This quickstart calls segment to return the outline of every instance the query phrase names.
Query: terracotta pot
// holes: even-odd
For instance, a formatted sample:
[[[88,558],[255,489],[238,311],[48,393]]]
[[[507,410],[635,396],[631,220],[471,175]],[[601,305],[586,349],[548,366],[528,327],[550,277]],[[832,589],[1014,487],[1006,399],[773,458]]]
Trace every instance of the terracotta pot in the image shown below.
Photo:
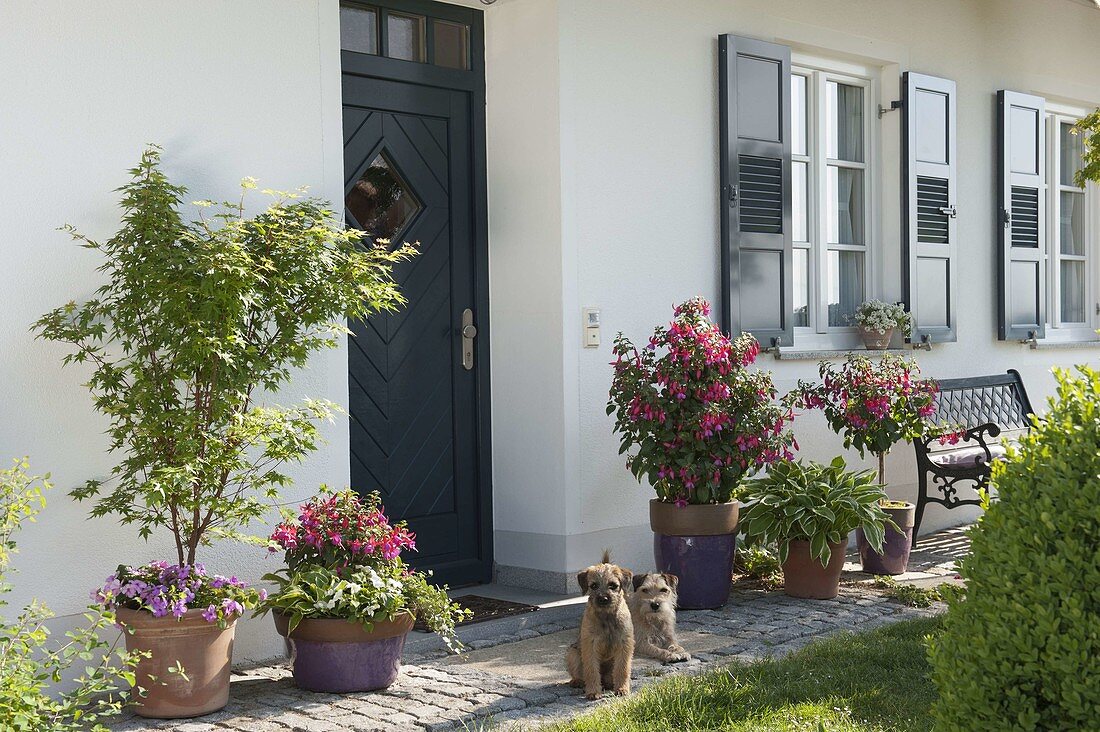
[[[362,624],[341,619],[304,619],[289,633],[289,616],[273,613],[277,632],[288,639],[291,650],[292,672],[295,682],[300,688],[318,692],[341,693],[378,690],[390,686],[399,674],[404,643],[415,622],[413,614],[403,613],[393,620],[376,622],[369,633]]]
[[[868,350],[884,350],[888,349],[895,329],[889,329],[884,333],[880,333],[876,330],[870,330],[860,326],[858,330],[864,344]]]
[[[650,500],[650,521],[654,536],[654,556],[657,570],[678,576],[678,607],[685,609],[711,609],[721,607],[727,602],[732,581],[732,571],[735,552],[739,505],[735,502],[720,504],[689,505],[680,507],[654,499]]]
[[[128,650],[149,652],[149,657],[141,659],[135,671],[138,686],[147,690],[147,696],[136,698],[135,712],[142,717],[169,719],[197,717],[224,708],[228,701],[235,619],[223,629],[202,619],[200,610],[190,610],[178,620],[171,616],[156,618],[148,611],[119,608],[116,614],[118,621],[129,629],[124,633]],[[168,671],[182,666],[183,674]]]
[[[881,555],[872,549],[862,529],[856,529],[857,544],[864,572],[879,575],[897,575],[906,572],[911,549],[915,520],[915,505],[907,502],[905,507],[883,509],[899,528],[887,526]]]
[[[839,594],[839,580],[844,563],[846,546],[845,542],[830,543],[831,556],[827,566],[823,567],[821,563],[810,555],[810,542],[803,540],[790,540],[787,560],[783,564],[784,590],[787,595],[798,598],[813,599],[831,599]]]

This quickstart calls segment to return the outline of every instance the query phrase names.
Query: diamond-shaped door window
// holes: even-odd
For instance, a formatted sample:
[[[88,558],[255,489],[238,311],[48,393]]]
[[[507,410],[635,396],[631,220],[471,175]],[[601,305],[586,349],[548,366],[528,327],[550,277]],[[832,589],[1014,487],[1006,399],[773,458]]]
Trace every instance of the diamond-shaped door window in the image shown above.
[[[391,240],[400,235],[415,216],[423,207],[386,154],[382,152],[378,154],[347,195],[345,205],[356,226],[365,231],[373,238]]]

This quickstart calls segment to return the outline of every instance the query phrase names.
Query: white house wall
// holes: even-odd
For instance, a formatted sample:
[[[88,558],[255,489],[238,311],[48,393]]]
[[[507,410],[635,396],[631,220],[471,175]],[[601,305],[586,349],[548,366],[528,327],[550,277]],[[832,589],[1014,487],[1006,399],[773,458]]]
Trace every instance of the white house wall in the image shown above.
[[[881,101],[897,100],[898,76],[907,69],[946,77],[958,82],[959,237],[960,245],[959,341],[916,354],[926,375],[950,377],[1019,369],[1036,406],[1054,389],[1050,367],[1088,361],[1098,366],[1097,350],[1034,351],[1023,345],[996,341],[996,172],[995,91],[1004,87],[1080,104],[1100,104],[1100,10],[1068,0],[904,1],[717,0],[671,3],[661,0],[559,0],[563,292],[576,296],[564,303],[566,324],[562,358],[578,375],[576,400],[567,402],[567,444],[576,445],[576,470],[567,472],[568,550],[559,584],[569,587],[569,571],[584,566],[610,546],[617,559],[637,569],[653,566],[646,503],[651,494],[626,472],[604,407],[611,376],[609,343],[617,330],[644,341],[654,324],[667,321],[673,304],[695,294],[719,299],[717,35],[728,32],[782,42],[796,50],[880,66]],[[899,113],[885,115],[878,131],[881,165],[875,227],[881,255],[875,263],[884,299],[900,299]],[[803,456],[825,460],[841,451],[841,444],[816,413],[800,418],[797,428]],[[886,460],[892,495],[915,498],[915,464],[911,448],[901,446]],[[765,355],[758,364],[774,371],[781,391],[816,375],[816,361],[777,361]],[[586,306],[602,310],[603,345],[599,350],[581,347],[581,315]],[[933,504],[927,511],[924,529],[932,530],[974,517],[974,510],[947,511]],[[555,560],[533,551],[508,559],[535,568]],[[541,6],[540,0],[510,0],[507,6]],[[512,489],[497,478],[497,495]],[[505,90],[491,88],[490,106]]]
[[[94,238],[108,236],[118,228],[117,193],[146,142],[163,144],[165,168],[174,181],[187,185],[195,198],[236,199],[241,177],[256,176],[264,188],[289,189],[308,184],[314,194],[341,201],[343,176],[337,2],[192,0],[180,3],[110,0],[92,3],[53,0],[49,2],[0,2],[0,67],[6,70],[0,88],[0,256],[4,268],[0,299],[0,459],[29,454],[34,471],[51,471],[56,488],[40,521],[21,531],[13,607],[37,597],[61,614],[75,613],[87,603],[88,591],[120,562],[137,563],[172,555],[164,538],[147,544],[113,518],[87,520],[89,504],[74,504],[64,493],[88,478],[105,476],[114,462],[105,453],[105,421],[93,411],[90,396],[82,386],[90,371],[82,367],[60,368],[64,347],[34,340],[28,329],[37,316],[70,300],[85,300],[101,282],[95,257],[55,228],[70,222]],[[328,444],[292,473],[297,482],[289,497],[295,501],[313,492],[321,481],[340,486],[349,482],[348,432],[344,421],[325,428]],[[311,395],[347,403],[346,353],[341,349],[318,356],[279,399],[286,403]],[[213,569],[255,580],[278,565],[262,549],[220,544],[200,556]],[[283,646],[266,622],[243,622],[237,645],[237,660],[276,656]]]

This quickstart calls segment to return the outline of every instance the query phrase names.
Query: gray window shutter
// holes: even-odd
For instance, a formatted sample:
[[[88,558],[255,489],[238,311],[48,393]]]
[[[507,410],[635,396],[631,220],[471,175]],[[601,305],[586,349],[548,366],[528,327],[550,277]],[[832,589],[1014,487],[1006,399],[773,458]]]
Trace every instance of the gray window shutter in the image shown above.
[[[724,34],[719,39],[720,121],[722,306],[721,317],[722,327],[735,336],[743,331],[752,333],[765,347],[793,344],[792,265],[792,212],[790,111],[790,50],[787,46]]]
[[[998,92],[999,126],[998,142],[999,192],[999,336],[1000,340],[1045,338],[1046,304],[1046,183],[1045,100],[1040,97],[1003,90]]]
[[[956,149],[956,84],[950,80],[909,72],[904,75],[903,134],[903,192],[905,227],[904,231],[903,282],[906,303],[913,319],[912,343],[953,342],[957,340],[957,237],[956,212],[957,172]]]

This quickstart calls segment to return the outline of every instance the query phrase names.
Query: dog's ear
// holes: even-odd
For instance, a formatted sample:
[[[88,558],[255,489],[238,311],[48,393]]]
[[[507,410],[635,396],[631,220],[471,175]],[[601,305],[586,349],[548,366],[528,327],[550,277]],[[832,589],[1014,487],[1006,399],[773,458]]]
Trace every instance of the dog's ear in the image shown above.
[[[663,573],[662,575],[666,582],[674,592],[677,590],[678,584],[678,576],[668,573]]]
[[[577,581],[583,594],[586,594],[588,591],[588,569],[582,571],[577,574]]]
[[[639,589],[644,583],[648,575],[645,573],[637,575],[633,576],[633,587],[634,591],[638,591]]]
[[[621,585],[631,585],[633,577],[633,573],[628,569],[617,567],[616,571],[619,575]]]

